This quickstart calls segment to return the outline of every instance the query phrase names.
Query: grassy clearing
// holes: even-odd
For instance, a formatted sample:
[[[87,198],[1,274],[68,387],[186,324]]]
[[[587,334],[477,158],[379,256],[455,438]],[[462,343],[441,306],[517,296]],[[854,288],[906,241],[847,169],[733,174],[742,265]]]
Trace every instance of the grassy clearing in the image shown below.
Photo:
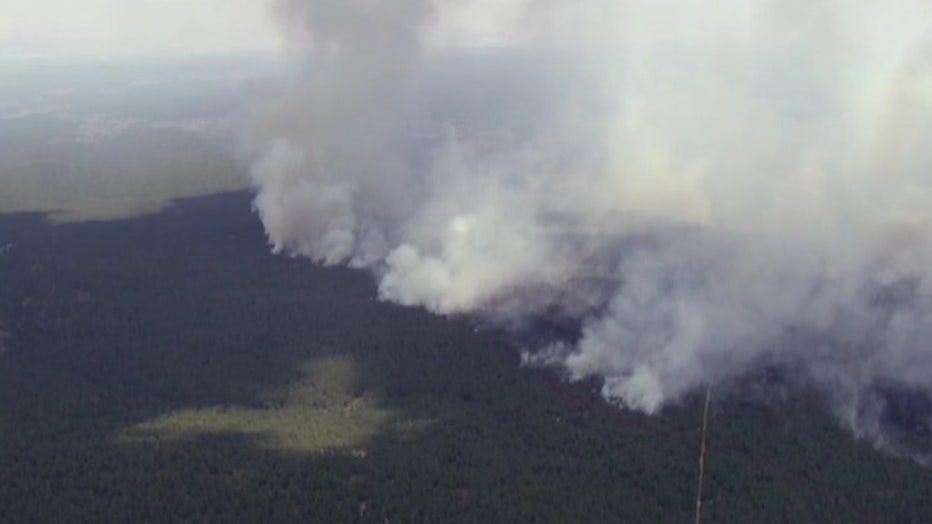
[[[219,406],[178,411],[144,422],[118,434],[117,442],[130,443],[174,441],[212,434],[241,434],[255,439],[260,446],[270,449],[308,454],[321,454],[350,451],[357,455],[362,454],[368,441],[383,430],[393,419],[391,411],[378,408],[370,398],[357,392],[355,363],[350,356],[330,356],[312,360],[304,365],[302,378],[282,390],[269,394],[265,406],[258,408],[246,408],[234,406]]]

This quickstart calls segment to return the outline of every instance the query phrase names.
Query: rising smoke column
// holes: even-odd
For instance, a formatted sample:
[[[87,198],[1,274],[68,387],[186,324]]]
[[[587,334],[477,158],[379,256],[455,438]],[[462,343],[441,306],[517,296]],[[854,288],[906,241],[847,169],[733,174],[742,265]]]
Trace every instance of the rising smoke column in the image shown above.
[[[905,0],[855,6],[841,0],[692,2],[528,0],[507,2],[420,0],[282,0],[276,10],[307,57],[307,71],[297,86],[259,112],[250,129],[258,155],[253,170],[257,208],[274,249],[309,257],[319,262],[370,268],[378,277],[381,298],[446,314],[473,313],[516,327],[554,310],[579,322],[579,336],[529,347],[527,362],[558,366],[572,378],[601,377],[605,398],[651,413],[709,382],[729,381],[764,365],[785,367],[824,389],[852,428],[875,440],[882,399],[871,393],[880,386],[926,390],[932,382],[932,61],[929,2]],[[468,20],[489,12],[484,28],[495,27],[498,47],[444,48],[450,34],[462,45]]]
[[[253,180],[260,189],[256,204],[276,252],[286,250],[330,264],[356,259],[362,263],[380,259],[388,247],[380,224],[397,219],[413,202],[411,166],[405,156],[412,150],[407,126],[412,126],[418,109],[408,90],[420,55],[418,30],[433,13],[428,0],[398,0],[391,2],[356,0],[305,1],[281,0],[276,6],[288,34],[311,51],[306,78],[294,89],[260,113],[254,133],[264,141],[262,153],[253,170]]]

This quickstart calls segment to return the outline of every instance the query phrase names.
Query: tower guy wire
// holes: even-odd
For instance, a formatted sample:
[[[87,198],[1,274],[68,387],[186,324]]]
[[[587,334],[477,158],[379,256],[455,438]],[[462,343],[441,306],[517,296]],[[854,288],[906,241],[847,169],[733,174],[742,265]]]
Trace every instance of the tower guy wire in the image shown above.
[[[702,423],[700,447],[698,462],[699,471],[698,476],[696,501],[695,506],[695,524],[701,524],[702,510],[702,499],[705,469],[705,460],[707,440],[707,434],[711,401],[712,385],[708,384],[706,391]]]

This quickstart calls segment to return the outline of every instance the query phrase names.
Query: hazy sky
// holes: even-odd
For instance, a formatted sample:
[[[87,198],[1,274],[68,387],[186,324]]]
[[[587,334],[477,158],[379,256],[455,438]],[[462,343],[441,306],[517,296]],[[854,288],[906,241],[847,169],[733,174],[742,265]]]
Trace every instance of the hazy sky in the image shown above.
[[[271,12],[272,0],[0,0],[0,59],[42,57],[70,58],[75,57],[109,58],[178,54],[194,54],[279,49],[283,42]],[[526,0],[448,0],[425,40],[437,45],[478,45],[499,43],[513,39],[509,29]]]
[[[263,0],[0,0],[0,58],[15,58],[39,56],[68,57],[107,57],[185,54],[276,49],[280,41],[274,22],[267,11],[269,3]]]

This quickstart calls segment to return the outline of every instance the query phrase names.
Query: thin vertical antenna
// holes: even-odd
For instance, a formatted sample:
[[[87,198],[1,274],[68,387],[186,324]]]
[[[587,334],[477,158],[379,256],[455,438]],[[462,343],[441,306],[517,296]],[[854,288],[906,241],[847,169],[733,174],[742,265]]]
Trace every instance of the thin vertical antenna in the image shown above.
[[[709,416],[712,387],[710,383],[707,387],[703,415],[699,458],[698,460],[699,470],[697,492],[695,510],[695,524],[701,524],[702,510],[702,498],[705,468],[705,459]]]

